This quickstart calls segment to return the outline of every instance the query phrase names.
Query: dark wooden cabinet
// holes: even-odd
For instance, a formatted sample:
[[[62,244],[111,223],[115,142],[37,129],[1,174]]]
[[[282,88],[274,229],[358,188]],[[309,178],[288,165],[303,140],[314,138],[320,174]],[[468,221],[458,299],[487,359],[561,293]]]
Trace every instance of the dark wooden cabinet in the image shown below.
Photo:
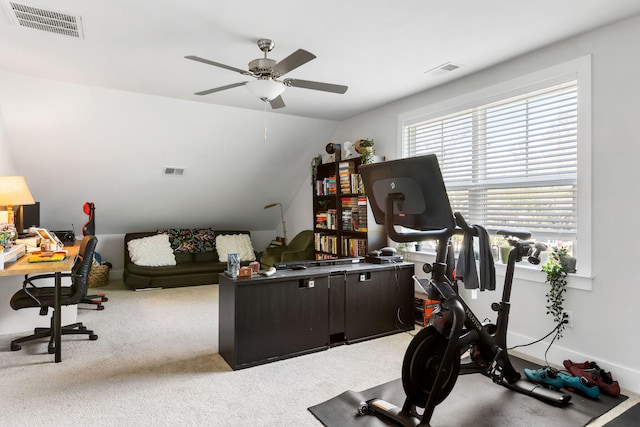
[[[412,276],[414,272],[412,268],[390,268],[384,270],[365,272],[358,275],[347,275],[345,299],[346,309],[346,318],[345,339],[350,342],[367,339],[393,331],[400,330],[412,329],[414,321],[413,312],[413,287]]]
[[[359,263],[358,264],[315,267],[300,272],[296,271],[279,270],[270,278],[260,276],[242,280],[221,276],[219,286],[219,352],[234,370],[316,351],[324,350],[335,344],[355,342],[406,330],[413,329],[413,264],[382,265]]]

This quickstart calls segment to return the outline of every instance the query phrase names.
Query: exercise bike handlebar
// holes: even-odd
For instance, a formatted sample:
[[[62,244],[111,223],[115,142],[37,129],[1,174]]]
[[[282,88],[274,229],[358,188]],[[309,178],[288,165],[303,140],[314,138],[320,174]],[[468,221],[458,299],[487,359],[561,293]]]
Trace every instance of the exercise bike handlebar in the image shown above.
[[[410,232],[399,232],[395,229],[394,218],[394,201],[399,200],[404,200],[404,194],[400,193],[388,193],[386,200],[385,228],[388,235],[393,241],[400,242],[406,242],[432,240],[446,240],[453,235],[465,233],[472,236],[478,236],[478,231],[475,227],[469,226],[460,212],[454,212],[454,227]],[[525,240],[531,238],[531,233],[525,230],[501,229],[496,233],[502,235],[509,240],[512,245],[516,245],[518,241],[521,247],[533,246],[528,252],[521,255],[527,255],[529,263],[536,265],[540,263],[539,257],[540,253],[546,251],[547,247],[544,243]]]
[[[422,231],[400,233],[396,231],[394,220],[394,201],[404,199],[404,195],[400,193],[389,193],[386,198],[385,228],[389,238],[396,242],[406,242],[430,240],[437,240],[446,239],[454,233],[455,228],[446,228]]]

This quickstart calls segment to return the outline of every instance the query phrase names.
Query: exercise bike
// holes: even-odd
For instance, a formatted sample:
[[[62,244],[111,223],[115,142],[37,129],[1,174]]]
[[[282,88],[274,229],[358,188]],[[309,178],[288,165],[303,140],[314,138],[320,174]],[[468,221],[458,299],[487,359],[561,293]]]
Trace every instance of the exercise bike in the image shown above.
[[[492,303],[491,307],[497,314],[496,324],[483,324],[472,311],[457,291],[457,286],[452,275],[453,261],[451,238],[454,234],[466,233],[472,236],[478,236],[478,228],[469,226],[459,212],[452,214],[437,161],[433,155],[421,158],[406,159],[367,166],[360,168],[372,207],[377,222],[384,224],[389,237],[396,242],[436,240],[436,260],[432,266],[426,265],[426,272],[431,274],[431,279],[417,279],[425,291],[440,302],[429,318],[428,325],[416,334],[410,343],[404,357],[402,369],[402,384],[406,396],[402,408],[380,399],[373,399],[361,403],[357,409],[360,415],[375,413],[394,420],[403,426],[428,426],[436,406],[445,400],[455,385],[459,374],[482,373],[498,384],[558,406],[569,402],[571,396],[523,380],[510,361],[506,341],[512,284],[515,264],[525,257],[532,263],[539,263],[539,254],[543,246],[528,240],[531,236],[529,232],[512,230],[500,231],[512,247],[508,259],[501,302]],[[428,230],[404,233],[395,231],[398,223]],[[470,361],[462,363],[461,358],[468,353]],[[421,414],[417,408],[424,408]]]

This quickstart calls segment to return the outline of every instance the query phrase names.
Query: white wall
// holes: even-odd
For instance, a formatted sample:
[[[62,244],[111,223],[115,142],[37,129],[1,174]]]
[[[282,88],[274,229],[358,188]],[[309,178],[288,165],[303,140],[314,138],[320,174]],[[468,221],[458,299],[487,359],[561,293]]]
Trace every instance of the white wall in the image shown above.
[[[435,89],[416,95],[342,122],[332,137],[334,141],[355,140],[365,135],[375,138],[378,153],[390,159],[397,157],[398,131],[398,115],[586,55],[592,54],[592,208],[593,276],[590,291],[568,289],[565,307],[573,312],[574,327],[567,330],[561,341],[554,344],[548,355],[549,364],[561,364],[566,357],[575,361],[594,360],[614,374],[624,388],[640,393],[640,344],[635,338],[640,315],[637,308],[640,301],[640,280],[633,268],[640,255],[638,238],[632,234],[640,204],[637,188],[640,178],[640,80],[637,75],[640,64],[640,58],[637,54],[637,42],[640,38],[640,16],[539,50]],[[553,327],[550,317],[545,315],[547,284],[518,279],[514,285],[509,338],[513,344],[540,338]],[[470,304],[484,315],[496,318],[488,308],[490,301],[499,299],[500,293],[486,292]],[[520,350],[542,359],[546,344],[540,344]],[[300,202],[311,203],[300,197]]]
[[[0,103],[15,167],[27,180],[35,199],[41,202],[41,223],[51,229],[68,229],[74,223],[77,232],[86,219],[81,207],[86,200],[96,203],[96,233],[115,234],[167,227],[213,226],[228,229],[272,230],[277,227],[280,218],[268,214],[262,207],[269,203],[280,202],[287,208],[299,186],[299,177],[304,175],[315,144],[324,143],[335,129],[337,122],[181,100],[30,77],[0,71]],[[162,174],[163,166],[183,167],[187,169],[182,177],[167,177]]]
[[[13,155],[9,145],[8,136],[6,131],[4,119],[2,114],[2,110],[0,108],[0,176],[11,176],[16,174],[16,172],[13,160]]]

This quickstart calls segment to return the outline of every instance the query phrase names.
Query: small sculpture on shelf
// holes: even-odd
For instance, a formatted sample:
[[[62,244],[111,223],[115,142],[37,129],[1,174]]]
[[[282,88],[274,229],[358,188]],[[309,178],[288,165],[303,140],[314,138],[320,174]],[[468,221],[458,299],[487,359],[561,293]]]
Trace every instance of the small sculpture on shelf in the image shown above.
[[[355,143],[348,141],[344,141],[346,142],[343,142],[345,157],[343,158],[347,159],[353,156],[355,148]]]

